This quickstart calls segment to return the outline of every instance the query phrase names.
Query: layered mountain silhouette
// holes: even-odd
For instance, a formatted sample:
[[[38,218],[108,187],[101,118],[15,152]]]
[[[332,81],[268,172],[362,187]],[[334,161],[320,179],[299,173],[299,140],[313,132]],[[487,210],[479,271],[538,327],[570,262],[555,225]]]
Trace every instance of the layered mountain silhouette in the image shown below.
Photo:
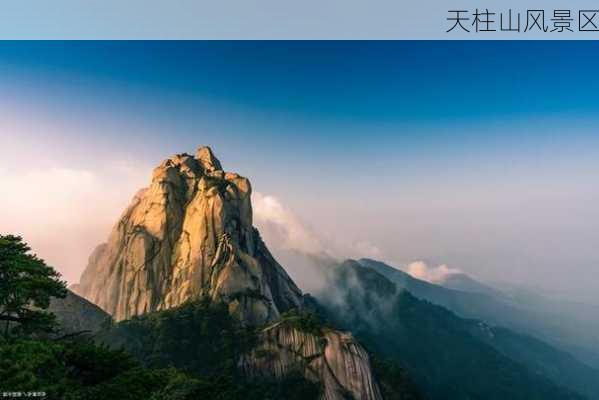
[[[304,308],[302,293],[271,254],[252,223],[251,188],[249,180],[235,173],[225,172],[209,147],[200,147],[195,155],[179,154],[164,161],[154,170],[150,186],[138,192],[113,229],[107,241],[95,249],[76,289],[77,293],[102,308],[118,322],[144,315],[179,308],[199,299],[226,305],[229,313],[243,326],[259,328],[258,342],[237,361],[239,368],[248,376],[284,379],[288,374],[300,372],[307,380],[319,382],[323,388],[322,398],[333,400],[350,398],[367,400],[383,398],[373,374],[368,354],[350,333],[332,329],[308,328],[292,316],[281,319],[286,313]],[[189,332],[185,340],[193,340],[193,332]],[[144,340],[138,335],[134,341]]]
[[[483,284],[463,274],[455,274],[440,286],[414,278],[405,272],[379,261],[368,259],[360,259],[359,263],[380,273],[401,288],[409,291],[417,297],[447,308],[462,317],[479,319],[493,325],[505,327],[520,333],[534,336],[570,353],[594,368],[599,369],[599,321],[596,317],[599,312],[599,308],[595,306],[552,300],[526,294],[507,295],[500,291]]]
[[[446,288],[457,290],[463,292],[479,293],[497,297],[503,297],[503,293],[501,291],[483,283],[475,279],[464,273],[452,273],[445,276],[443,280],[438,284]],[[368,263],[365,259],[364,263]]]
[[[348,260],[334,265],[328,257],[321,261],[328,284],[316,297],[315,307],[322,316],[338,326],[349,329],[375,354],[382,354],[403,366],[431,399],[560,399],[597,398],[599,394],[599,371],[581,362],[571,355],[531,336],[523,334],[477,319],[463,318],[436,304],[444,302],[450,306],[461,305],[463,300],[480,301],[482,294],[459,292],[418,280],[383,263],[371,260]],[[320,259],[311,256],[312,265],[317,265]]]

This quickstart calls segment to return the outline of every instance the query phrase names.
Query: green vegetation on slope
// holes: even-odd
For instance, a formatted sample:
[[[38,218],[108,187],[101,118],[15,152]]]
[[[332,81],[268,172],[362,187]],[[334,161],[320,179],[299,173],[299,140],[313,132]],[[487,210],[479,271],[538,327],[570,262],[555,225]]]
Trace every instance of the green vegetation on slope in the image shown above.
[[[351,330],[357,338],[375,354],[381,355],[401,364],[430,399],[483,399],[487,400],[520,399],[525,400],[578,399],[582,397],[553,383],[543,371],[533,370],[503,354],[479,336],[493,333],[488,326],[477,321],[461,319],[444,308],[416,298],[406,291],[398,291],[389,280],[377,272],[352,261],[339,267],[327,296],[319,298],[321,315],[337,326]]]
[[[512,331],[532,336],[550,344],[554,348],[570,353],[583,362],[599,371],[599,347],[596,342],[599,335],[599,321],[596,317],[599,313],[599,307],[576,303],[572,303],[540,297],[525,290],[518,289],[515,297],[503,295],[488,287],[478,285],[475,292],[448,289],[445,283],[441,286],[417,279],[404,272],[382,262],[370,259],[361,259],[358,264],[376,271],[395,284],[398,289],[406,289],[416,297],[446,308],[463,318],[471,318],[484,321],[489,324],[506,328]],[[574,382],[578,380],[577,375],[589,375],[579,367],[575,367],[572,362],[566,369],[554,369],[558,374],[571,374],[567,381]],[[595,377],[591,382],[587,381],[582,387],[588,386],[590,398],[599,398],[599,380]],[[452,275],[456,278],[460,275]]]
[[[48,334],[55,329],[55,316],[47,310],[51,297],[64,297],[66,291],[56,272],[31,253],[21,238],[13,236],[0,236],[0,315],[4,324],[4,334],[0,336],[0,392],[43,392],[47,400],[194,400],[201,399],[222,400],[317,399],[321,393],[319,385],[305,380],[302,376],[292,375],[281,381],[248,381],[238,373],[236,366],[238,355],[252,346],[256,337],[253,331],[241,328],[229,314],[226,305],[203,300],[186,304],[179,308],[138,318],[107,327],[96,340],[76,335],[68,339],[53,339]],[[32,311],[28,305],[35,305]]]
[[[383,360],[376,357],[372,357],[371,362],[374,374],[377,378],[380,384],[381,391],[385,400],[423,400],[426,398],[418,388],[409,375],[408,372],[397,363],[390,360]]]
[[[237,354],[252,345],[253,333],[238,328],[224,305],[210,303],[205,300],[185,305],[179,308],[120,323],[104,331],[97,340],[110,344],[98,343],[86,338],[56,341],[21,337],[0,343],[0,391],[44,391],[49,399],[82,400],[122,399],[129,400],[189,400],[201,398],[219,400],[318,399],[321,387],[297,375],[291,375],[282,381],[247,381],[236,369]]]
[[[47,399],[88,400],[115,398],[127,400],[147,399],[170,385],[173,380],[184,381],[189,385],[195,382],[174,369],[152,370],[144,368],[122,351],[111,351],[88,340],[67,341],[55,342],[47,340],[21,338],[0,345],[0,391],[45,392]],[[163,399],[185,399],[186,397],[167,397]]]
[[[323,332],[324,326],[319,317],[315,313],[307,312],[301,312],[295,309],[293,309],[282,314],[280,319],[281,323],[285,324],[302,332],[305,332],[313,335],[319,337],[323,336]]]
[[[210,302],[207,298],[185,304],[178,308],[150,314],[119,323],[98,335],[98,340],[114,348],[122,348],[142,361],[145,365],[157,368],[174,367],[187,373],[206,377],[215,382],[238,382],[238,386],[246,391],[246,399],[318,399],[320,394],[320,386],[309,382],[299,375],[291,376],[281,382],[265,381],[251,384],[238,374],[235,363],[241,353],[250,349],[255,345],[257,330],[250,330],[240,327],[230,315],[225,304]],[[406,371],[393,362],[373,360],[374,371],[386,399],[419,400],[424,398],[409,378]],[[329,328],[315,313],[292,310],[281,315],[281,322],[299,330],[318,336],[322,336],[322,331]],[[221,399],[237,398],[233,395]]]
[[[227,304],[212,302],[208,299],[204,298],[197,301],[187,303],[177,308],[145,315],[121,322],[99,333],[95,340],[115,349],[120,348],[130,354],[148,368],[174,368],[196,378],[201,377],[205,383],[203,389],[204,398],[224,400],[233,399],[257,400],[262,399],[318,399],[321,390],[319,385],[308,381],[298,374],[289,376],[283,381],[266,380],[249,382],[237,369],[237,361],[242,353],[250,350],[256,343],[256,330],[241,327],[229,313]]]
[[[161,367],[170,366],[180,368],[189,372],[205,376],[216,376],[233,373],[236,367],[235,361],[238,355],[252,347],[255,337],[252,332],[239,326],[229,315],[226,303],[213,303],[204,298],[198,301],[187,303],[175,309],[140,316],[121,322],[98,334],[96,339],[112,348],[122,348],[149,367]]]

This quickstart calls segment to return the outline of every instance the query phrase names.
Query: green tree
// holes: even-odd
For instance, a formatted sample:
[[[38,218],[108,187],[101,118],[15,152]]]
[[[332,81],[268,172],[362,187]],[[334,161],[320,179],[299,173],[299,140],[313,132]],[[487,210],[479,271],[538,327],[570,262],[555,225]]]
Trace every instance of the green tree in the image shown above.
[[[8,340],[12,331],[16,330],[23,334],[27,334],[35,332],[50,332],[54,326],[54,315],[46,311],[52,297],[66,297],[66,283],[60,280],[60,275],[51,267],[46,265],[44,261],[31,252],[30,248],[21,237],[12,235],[0,235],[0,321],[3,325],[3,339]]]

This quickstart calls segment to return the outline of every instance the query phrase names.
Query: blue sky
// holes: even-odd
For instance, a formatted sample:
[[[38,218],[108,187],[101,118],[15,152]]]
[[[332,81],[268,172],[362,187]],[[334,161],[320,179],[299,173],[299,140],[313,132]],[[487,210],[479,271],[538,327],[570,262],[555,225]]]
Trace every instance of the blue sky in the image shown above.
[[[488,280],[513,280],[561,290],[590,292],[599,289],[592,281],[599,262],[596,252],[598,227],[596,173],[599,162],[599,78],[599,44],[591,42],[3,42],[0,47],[0,132],[6,145],[0,150],[0,170],[12,177],[38,169],[66,171],[71,178],[82,171],[101,188],[112,208],[97,212],[82,208],[78,221],[101,213],[108,222],[89,223],[97,230],[107,230],[138,185],[145,184],[151,167],[172,153],[194,150],[200,144],[211,144],[227,168],[251,177],[256,191],[276,197],[314,232],[335,240],[373,245],[382,257],[402,265],[422,258],[433,265],[447,264]],[[71,280],[85,257],[79,256],[65,262]],[[119,174],[111,166],[126,164],[131,177],[116,185]],[[39,250],[48,248],[43,235],[34,232]],[[23,153],[37,160],[22,167]],[[23,214],[32,215],[34,210],[24,207]],[[108,231],[90,236],[104,238]],[[92,245],[86,242],[82,254]],[[50,256],[59,265],[63,260]]]
[[[462,118],[471,119],[553,113],[565,114],[595,111],[594,98],[599,84],[591,78],[597,66],[599,45],[595,43],[575,42],[299,42],[5,42],[0,49],[3,72],[13,79],[22,79],[53,89],[75,92],[87,89],[99,90],[103,86],[115,87],[124,92],[149,93],[176,100],[209,101],[228,106],[236,106],[248,111],[279,112],[307,119],[390,122]]]

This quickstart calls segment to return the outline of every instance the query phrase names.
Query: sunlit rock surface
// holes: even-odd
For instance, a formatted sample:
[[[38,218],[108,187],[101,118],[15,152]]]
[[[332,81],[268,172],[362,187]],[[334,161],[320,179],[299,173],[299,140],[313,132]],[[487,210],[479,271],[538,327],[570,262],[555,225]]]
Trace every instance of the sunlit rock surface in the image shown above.
[[[99,245],[91,255],[76,291],[111,315],[118,321],[149,312],[175,307],[188,300],[204,296],[228,303],[231,314],[247,325],[270,324],[261,334],[257,349],[239,361],[244,372],[251,376],[282,377],[290,371],[300,371],[309,379],[320,382],[324,389],[323,399],[342,400],[350,398],[361,400],[382,399],[381,394],[373,378],[367,353],[348,333],[328,330],[320,335],[304,332],[277,321],[284,311],[302,307],[302,294],[295,284],[272,256],[252,223],[251,188],[249,180],[235,173],[224,172],[219,161],[208,147],[201,147],[194,156],[186,154],[176,155],[164,161],[154,170],[150,186],[138,192],[113,229],[107,242]]]
[[[230,303],[231,312],[251,325],[275,320],[281,312],[301,304],[301,293],[282,268],[273,258],[252,225],[251,188],[249,180],[234,173],[225,173],[219,162],[208,147],[201,147],[195,156],[184,154],[174,156],[164,161],[154,170],[150,186],[139,191],[114,228],[107,242],[98,246],[91,256],[78,288],[79,293],[109,313],[118,321],[136,315],[177,306],[189,299],[203,295]]]

